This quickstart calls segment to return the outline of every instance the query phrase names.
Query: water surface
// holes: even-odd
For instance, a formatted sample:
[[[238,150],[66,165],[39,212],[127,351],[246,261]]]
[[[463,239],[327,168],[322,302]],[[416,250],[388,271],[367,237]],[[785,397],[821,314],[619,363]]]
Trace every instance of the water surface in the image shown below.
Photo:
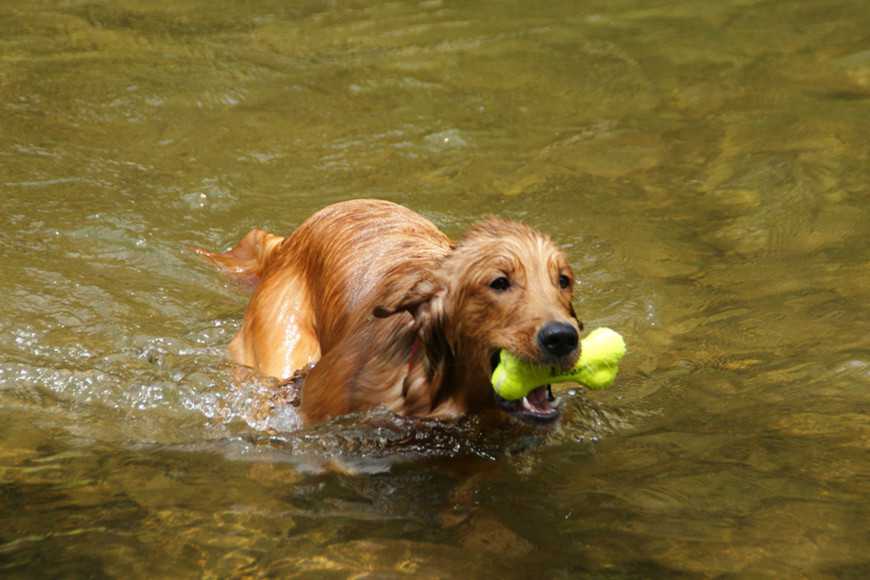
[[[601,577],[765,577],[861,578],[870,576],[870,313],[870,12],[861,0],[497,2],[53,1],[0,4],[0,473],[0,573],[5,577]],[[328,202],[362,196],[392,199],[422,212],[453,236],[489,212],[520,219],[549,232],[566,249],[580,281],[575,302],[588,327],[609,325],[623,332],[631,349],[616,387],[603,393],[566,392],[564,420],[552,430],[473,419],[456,425],[417,424],[376,413],[302,431],[267,379],[239,382],[223,351],[240,323],[246,297],[186,250],[191,246],[227,247],[253,226],[285,233]]]

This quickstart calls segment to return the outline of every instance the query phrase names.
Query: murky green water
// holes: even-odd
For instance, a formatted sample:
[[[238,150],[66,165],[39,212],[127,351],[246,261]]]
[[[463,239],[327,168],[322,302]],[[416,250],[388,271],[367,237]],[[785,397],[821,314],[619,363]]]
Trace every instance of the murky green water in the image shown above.
[[[514,578],[736,576],[862,578],[870,576],[870,244],[870,11],[863,0],[760,1],[412,2],[147,1],[83,2],[4,2],[0,7],[0,398],[0,574],[4,577],[491,577]],[[422,211],[453,235],[489,211],[526,220],[564,243],[581,280],[576,304],[589,327],[607,324],[623,332],[632,348],[617,388],[604,393],[566,395],[566,416],[552,432],[521,426],[498,429],[481,422],[417,427],[383,416],[344,419],[311,431],[296,431],[292,411],[264,409],[271,392],[267,381],[237,384],[222,352],[240,322],[245,298],[184,248],[227,246],[254,225],[285,232],[328,202],[358,196],[389,198]],[[357,476],[322,470],[336,456]]]

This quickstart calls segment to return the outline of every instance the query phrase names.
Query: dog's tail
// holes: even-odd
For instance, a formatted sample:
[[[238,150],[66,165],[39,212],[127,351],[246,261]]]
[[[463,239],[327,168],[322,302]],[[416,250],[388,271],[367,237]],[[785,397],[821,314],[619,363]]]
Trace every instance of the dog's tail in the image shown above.
[[[233,248],[223,253],[211,252],[201,248],[191,248],[194,252],[207,258],[233,279],[251,286],[256,286],[260,279],[261,274],[269,261],[273,251],[286,238],[258,229],[253,229]]]

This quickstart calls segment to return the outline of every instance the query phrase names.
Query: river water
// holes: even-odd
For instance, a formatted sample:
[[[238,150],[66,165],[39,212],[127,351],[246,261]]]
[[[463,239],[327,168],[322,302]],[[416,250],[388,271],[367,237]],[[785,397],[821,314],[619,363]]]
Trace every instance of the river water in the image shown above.
[[[863,0],[444,2],[43,0],[0,4],[0,486],[0,574],[4,577],[244,577],[619,578],[688,577],[864,578],[870,576],[870,452],[870,11]],[[391,199],[424,213],[452,236],[490,212],[519,219],[551,233],[566,250],[580,279],[575,303],[588,328],[607,324],[625,334],[630,350],[616,386],[606,392],[565,391],[563,420],[551,429],[473,419],[456,424],[417,424],[374,412],[301,431],[291,407],[274,403],[274,385],[265,379],[240,380],[223,353],[241,319],[246,297],[187,249],[227,247],[253,226],[285,233],[326,203],[361,196]]]

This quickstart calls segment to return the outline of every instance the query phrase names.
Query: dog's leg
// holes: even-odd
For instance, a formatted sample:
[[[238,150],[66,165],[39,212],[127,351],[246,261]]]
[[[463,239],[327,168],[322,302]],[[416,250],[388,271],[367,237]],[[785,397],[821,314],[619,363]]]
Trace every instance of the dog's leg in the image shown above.
[[[291,271],[285,269],[278,273],[268,276],[256,289],[247,308],[242,327],[231,343],[229,349],[231,358],[238,363],[255,368],[262,374],[285,379],[290,378],[296,371],[309,367],[321,358],[320,344],[315,331],[313,310],[311,306],[307,289],[300,276],[294,276]]]
[[[232,361],[254,368],[261,374],[287,379],[297,371],[316,363],[320,357],[320,346],[314,328],[314,317],[304,276],[290,263],[278,269],[268,268],[273,260],[285,258],[290,250],[284,242],[285,238],[254,228],[230,251],[220,253],[194,248],[195,253],[206,257],[232,278],[256,288],[246,311],[242,327],[230,344],[229,351]]]

